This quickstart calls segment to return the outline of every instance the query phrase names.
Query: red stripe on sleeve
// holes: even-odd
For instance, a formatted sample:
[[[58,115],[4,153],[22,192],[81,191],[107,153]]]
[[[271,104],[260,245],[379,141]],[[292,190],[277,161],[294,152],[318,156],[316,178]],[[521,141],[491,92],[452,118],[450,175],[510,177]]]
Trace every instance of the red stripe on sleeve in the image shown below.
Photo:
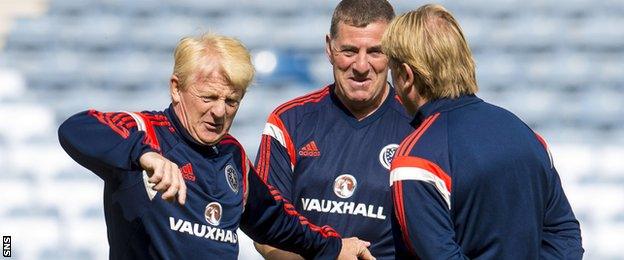
[[[264,181],[264,175],[263,177],[264,170],[264,166],[266,162],[266,159],[264,155],[266,148],[267,139],[266,141],[267,136],[263,135],[262,134],[260,146],[260,151],[258,154],[258,164],[257,162],[256,168],[261,179]]]
[[[545,140],[542,136],[535,132],[534,132],[536,136],[539,141],[544,147],[547,150],[549,150],[548,146]]]
[[[441,113],[437,113],[431,116],[430,116],[424,121],[423,122],[418,129],[411,134],[401,143],[399,151],[396,156],[403,156],[408,155],[417,141],[422,135],[438,117]]]
[[[418,128],[409,135],[401,142],[400,147],[396,154],[396,156],[403,155],[408,145],[408,143],[410,143],[416,135],[417,135],[423,130],[424,126],[428,124],[428,123],[431,119],[431,117],[429,117],[425,119]]]
[[[309,222],[305,217],[301,215],[296,211],[294,206],[287,200],[283,198],[278,190],[269,184],[265,183],[271,194],[276,201],[281,201],[283,204],[283,208],[287,214],[291,216],[295,216],[298,218],[301,225],[307,226],[313,231],[321,234],[324,238],[331,237],[335,237],[340,238],[339,233],[329,226],[326,225],[321,227],[318,226]]]
[[[272,124],[278,127],[281,131],[283,135],[288,155],[289,155],[291,165],[295,165],[296,163],[296,150],[289,133],[286,128],[282,120],[275,114],[271,114],[268,119],[268,123]],[[267,147],[271,146],[268,142]]]
[[[160,147],[158,138],[157,138],[151,118],[147,115],[142,113],[135,113],[137,114],[142,118],[145,124],[146,129],[145,130],[146,135],[145,136],[144,143],[149,145],[152,148],[158,151],[160,151]]]
[[[128,116],[124,113],[105,113],[106,115],[110,117],[112,121],[116,122],[123,118],[123,117]]]
[[[415,252],[411,246],[405,213],[405,209],[403,199],[402,182],[397,182],[392,185],[393,193],[393,197],[395,212],[396,217],[397,215],[397,221],[399,224],[401,231],[404,245],[405,245],[412,255],[415,255]]]
[[[392,161],[391,171],[397,168],[402,167],[414,167],[418,168],[423,169],[433,174],[442,180],[443,180],[449,192],[451,191],[452,180],[450,176],[440,167],[435,163],[425,159],[417,157],[409,156],[398,156]]]
[[[116,133],[120,135],[122,138],[127,139],[130,134],[129,128],[123,126],[123,120],[119,120],[120,118],[123,119],[127,117],[131,118],[132,117],[124,113],[103,113],[92,109],[88,111],[88,115],[95,117],[99,122],[108,126]]]
[[[268,180],[268,175],[270,160],[271,138],[271,137],[267,135],[263,135],[262,139],[264,140],[262,142],[263,146],[261,151],[259,167],[261,168],[260,172],[260,176],[265,184]]]

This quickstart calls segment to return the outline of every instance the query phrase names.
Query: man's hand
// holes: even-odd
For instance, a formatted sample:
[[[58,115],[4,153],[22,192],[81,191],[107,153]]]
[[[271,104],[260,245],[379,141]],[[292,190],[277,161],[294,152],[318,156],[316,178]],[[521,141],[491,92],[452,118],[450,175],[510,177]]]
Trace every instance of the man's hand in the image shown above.
[[[371,254],[367,248],[370,246],[370,242],[364,241],[359,239],[355,237],[350,238],[342,239],[342,247],[339,255],[337,259],[342,260],[364,259],[366,260],[370,259],[374,260],[375,259]]]
[[[298,254],[283,250],[273,247],[269,245],[257,244],[259,243],[254,242],[254,245],[256,249],[262,256],[265,260],[304,260],[304,258],[299,255]]]
[[[178,204],[185,205],[187,187],[186,187],[185,182],[178,166],[177,165],[161,155],[155,152],[147,152],[139,158],[140,165],[147,173],[149,177],[148,182],[155,184],[153,189],[162,193],[162,199],[171,202],[175,200],[176,194],[177,196]]]

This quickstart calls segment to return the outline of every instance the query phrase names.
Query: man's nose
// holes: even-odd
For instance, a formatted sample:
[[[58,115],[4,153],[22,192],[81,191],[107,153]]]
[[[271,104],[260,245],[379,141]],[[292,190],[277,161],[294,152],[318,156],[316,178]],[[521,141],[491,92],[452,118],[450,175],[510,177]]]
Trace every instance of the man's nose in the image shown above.
[[[211,109],[211,113],[215,119],[222,119],[225,117],[226,113],[226,104],[224,100],[218,99],[220,100],[215,101]]]
[[[355,73],[356,71],[356,76],[366,76],[369,71],[371,66],[370,65],[368,57],[369,56],[365,53],[359,53],[356,57],[356,59],[353,65],[353,69]]]

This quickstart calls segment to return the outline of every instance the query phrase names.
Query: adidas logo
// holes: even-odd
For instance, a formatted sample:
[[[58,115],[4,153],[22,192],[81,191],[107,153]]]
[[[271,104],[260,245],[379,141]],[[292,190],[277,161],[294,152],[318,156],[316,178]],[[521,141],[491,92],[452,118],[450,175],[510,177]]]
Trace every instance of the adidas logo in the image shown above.
[[[193,183],[196,179],[196,177],[193,172],[192,165],[189,163],[186,164],[180,168],[180,170],[185,180],[193,181]]]
[[[301,156],[312,157],[316,157],[320,156],[320,152],[315,142],[313,140],[306,145],[301,148],[298,153]]]

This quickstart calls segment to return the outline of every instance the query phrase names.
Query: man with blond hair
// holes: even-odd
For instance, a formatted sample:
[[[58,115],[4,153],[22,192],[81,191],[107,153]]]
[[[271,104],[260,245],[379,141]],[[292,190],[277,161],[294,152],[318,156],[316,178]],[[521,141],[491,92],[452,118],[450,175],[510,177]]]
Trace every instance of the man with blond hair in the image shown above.
[[[395,15],[391,4],[384,0],[342,0],[335,8],[326,42],[325,49],[333,70],[334,82],[312,93],[289,101],[278,107],[270,114],[264,129],[256,164],[259,173],[266,182],[280,190],[283,197],[292,202],[299,212],[315,223],[331,225],[342,235],[353,236],[371,242],[370,252],[379,259],[394,259],[394,247],[390,217],[392,202],[387,180],[390,162],[399,143],[413,128],[409,125],[410,118],[400,104],[391,85],[387,83],[388,59],[381,49],[381,38],[388,24]],[[258,245],[259,251],[268,259],[299,258],[276,249]]]
[[[414,117],[414,126],[419,128],[402,141],[392,164],[390,178],[395,209],[393,214],[397,258],[446,259],[581,259],[583,254],[579,225],[566,198],[545,141],[512,113],[483,101],[474,95],[478,90],[475,74],[475,63],[458,21],[441,5],[426,5],[398,17],[390,24],[382,40],[384,52],[388,55],[395,87],[404,106]]]
[[[254,71],[248,50],[236,39],[212,34],[196,37],[188,37],[181,40],[175,50],[175,65],[169,84],[172,105],[163,111],[141,112],[102,112],[90,110],[79,113],[66,120],[59,128],[59,138],[62,146],[73,159],[105,180],[104,205],[111,259],[235,259],[238,255],[238,239],[236,231],[239,227],[255,240],[283,246],[309,258],[370,257],[366,248],[368,243],[354,238],[341,240],[334,230],[327,226],[320,227],[308,222],[257,176],[242,147],[228,132],[247,88],[253,79]]]

